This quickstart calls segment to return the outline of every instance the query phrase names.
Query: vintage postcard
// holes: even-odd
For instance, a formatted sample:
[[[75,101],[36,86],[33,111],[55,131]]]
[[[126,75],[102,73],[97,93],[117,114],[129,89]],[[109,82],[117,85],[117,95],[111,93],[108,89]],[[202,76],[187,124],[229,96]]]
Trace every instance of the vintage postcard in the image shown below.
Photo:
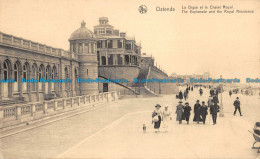
[[[125,159],[260,159],[260,0],[254,0],[0,0],[0,159],[91,159],[96,158]]]

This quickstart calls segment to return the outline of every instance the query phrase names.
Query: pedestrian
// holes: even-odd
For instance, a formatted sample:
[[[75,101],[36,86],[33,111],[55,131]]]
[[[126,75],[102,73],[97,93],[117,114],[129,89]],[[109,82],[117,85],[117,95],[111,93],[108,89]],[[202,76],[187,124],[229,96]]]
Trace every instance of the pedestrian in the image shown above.
[[[218,96],[216,95],[214,95],[212,100],[214,104],[215,103],[219,103]]]
[[[210,108],[210,112],[212,116],[213,121],[213,125],[217,124],[216,123],[217,117],[217,112],[218,114],[220,107],[216,104],[218,103],[214,103]]]
[[[210,96],[213,97],[214,93],[213,87],[210,91]]]
[[[163,112],[162,112],[163,126],[165,128],[165,132],[169,131],[168,130],[168,121],[173,119],[171,117],[171,112],[168,108],[168,105],[165,105],[165,108]]]
[[[180,103],[184,103],[181,101],[179,101],[179,103],[176,107],[176,121],[180,121],[179,122],[180,125],[182,122],[183,114],[183,110],[184,106]]]
[[[233,104],[235,106],[235,110],[233,115],[235,116],[236,114],[237,109],[238,110],[240,114],[240,116],[242,116],[241,111],[240,104],[239,97],[237,97]]]
[[[206,117],[208,114],[207,109],[208,111],[208,106],[204,104],[206,103],[203,101],[202,100],[201,113],[203,124],[205,124]]]
[[[213,104],[213,98],[210,96],[209,95],[208,102],[208,107],[212,106]]]
[[[202,88],[199,89],[200,96],[202,96],[203,92]]]
[[[187,92],[185,90],[184,94],[184,98],[186,102],[187,96]]]
[[[199,123],[201,121],[202,121],[200,114],[201,116],[201,106],[199,102],[199,100],[197,100],[195,105],[194,106],[194,116],[193,121]]]
[[[190,107],[188,102],[186,102],[185,105],[184,110],[184,114],[183,114],[187,123],[188,124],[189,124],[190,112],[192,110],[191,107]]]
[[[154,124],[154,128],[156,133],[159,132],[160,127],[162,118],[162,113],[160,109],[161,107],[161,105],[157,104],[155,107],[155,109],[152,114],[152,116]]]
[[[183,98],[183,94],[181,90],[180,89],[179,95],[179,99],[182,100]]]
[[[232,93],[231,89],[229,92],[230,97],[231,97]]]
[[[193,91],[193,85],[191,88],[191,91]]]

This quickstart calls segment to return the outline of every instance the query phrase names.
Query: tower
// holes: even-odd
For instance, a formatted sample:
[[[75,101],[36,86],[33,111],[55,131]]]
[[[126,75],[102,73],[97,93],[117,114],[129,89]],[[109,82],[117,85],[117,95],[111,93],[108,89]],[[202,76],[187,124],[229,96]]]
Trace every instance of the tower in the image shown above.
[[[93,32],[86,28],[86,23],[82,20],[81,27],[72,33],[70,39],[69,38],[70,46],[70,51],[75,53],[78,55],[79,65],[79,71],[78,78],[85,80],[89,79],[96,80],[97,77],[98,79],[98,73],[97,52],[97,40]],[[80,94],[83,95],[94,94],[98,93],[98,83],[94,82],[80,82],[79,85]]]

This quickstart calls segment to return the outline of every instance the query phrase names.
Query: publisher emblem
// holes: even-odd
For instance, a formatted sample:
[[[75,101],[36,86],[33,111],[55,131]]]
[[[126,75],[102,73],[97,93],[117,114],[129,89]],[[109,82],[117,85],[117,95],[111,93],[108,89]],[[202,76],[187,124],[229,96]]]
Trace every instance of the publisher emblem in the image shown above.
[[[147,7],[145,5],[141,5],[138,10],[139,10],[140,13],[143,14],[147,13]]]

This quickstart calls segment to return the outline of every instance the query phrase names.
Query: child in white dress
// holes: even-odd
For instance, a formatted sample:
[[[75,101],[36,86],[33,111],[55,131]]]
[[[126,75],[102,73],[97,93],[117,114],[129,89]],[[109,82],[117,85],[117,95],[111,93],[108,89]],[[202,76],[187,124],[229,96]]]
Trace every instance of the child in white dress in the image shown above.
[[[163,109],[162,115],[163,119],[162,117],[163,123],[163,128],[164,126],[166,133],[168,130],[168,126],[169,128],[168,124],[169,120],[173,119],[171,117],[171,112],[168,108],[168,105],[166,105],[164,111]]]

